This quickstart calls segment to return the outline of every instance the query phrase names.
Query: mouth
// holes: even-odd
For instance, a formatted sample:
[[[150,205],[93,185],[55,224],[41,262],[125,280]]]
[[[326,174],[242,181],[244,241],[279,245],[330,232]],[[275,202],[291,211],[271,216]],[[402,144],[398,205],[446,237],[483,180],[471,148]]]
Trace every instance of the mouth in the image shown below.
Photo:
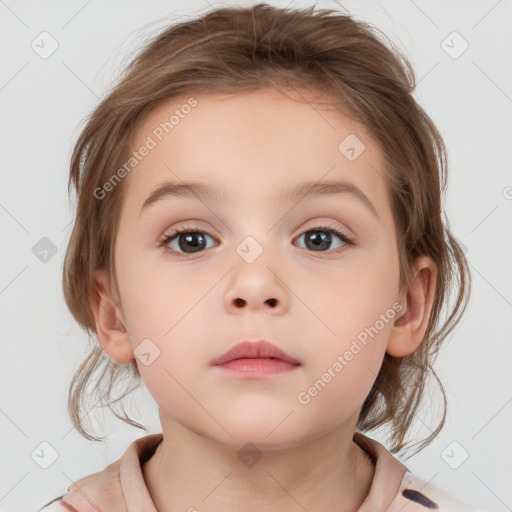
[[[288,372],[300,366],[300,362],[272,343],[264,340],[256,342],[242,341],[211,362],[211,366],[227,374],[241,378],[260,378],[284,372]]]

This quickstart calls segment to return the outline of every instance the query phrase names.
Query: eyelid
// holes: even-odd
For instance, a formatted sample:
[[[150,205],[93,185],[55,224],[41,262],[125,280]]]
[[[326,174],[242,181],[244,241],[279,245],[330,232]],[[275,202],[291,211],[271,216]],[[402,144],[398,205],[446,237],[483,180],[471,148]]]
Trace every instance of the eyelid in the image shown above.
[[[203,221],[195,219],[189,219],[184,221],[179,221],[174,224],[172,228],[168,228],[163,232],[162,237],[168,234],[168,235],[176,231],[190,230],[204,232],[208,234],[213,237],[215,236],[210,232],[212,231],[217,232],[208,224],[208,227],[203,227],[203,225],[207,224]]]
[[[313,220],[307,222],[305,227],[304,227],[294,235],[294,239],[308,231],[322,228],[326,228],[341,232],[345,237],[352,239],[356,238],[353,232],[347,229],[342,223],[341,227],[337,221],[329,220]],[[178,222],[176,227],[168,228],[164,231],[159,239],[169,236],[178,231],[182,231],[191,230],[205,233],[218,240],[219,237],[211,233],[211,231],[200,226],[204,222],[196,219],[189,219],[189,220]]]
[[[352,231],[348,230],[344,225],[339,222],[332,220],[325,219],[327,220],[318,220],[308,221],[305,226],[297,233],[300,235],[307,231],[318,229],[330,229],[341,232],[348,237],[354,238]]]

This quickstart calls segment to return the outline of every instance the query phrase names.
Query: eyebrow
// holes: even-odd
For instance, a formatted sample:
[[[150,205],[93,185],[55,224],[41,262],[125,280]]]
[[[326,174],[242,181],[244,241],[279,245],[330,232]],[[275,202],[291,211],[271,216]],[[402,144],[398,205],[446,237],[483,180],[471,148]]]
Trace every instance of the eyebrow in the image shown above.
[[[378,218],[377,212],[374,206],[370,200],[361,189],[351,182],[343,181],[306,181],[288,187],[282,190],[280,197],[281,201],[288,203],[294,201],[298,202],[307,198],[338,195],[349,195],[357,198]],[[195,198],[201,200],[209,200],[220,203],[224,202],[228,199],[224,191],[215,187],[201,182],[190,181],[188,182],[167,182],[163,183],[153,190],[144,202],[141,208],[141,212],[148,207],[168,197],[187,198]]]

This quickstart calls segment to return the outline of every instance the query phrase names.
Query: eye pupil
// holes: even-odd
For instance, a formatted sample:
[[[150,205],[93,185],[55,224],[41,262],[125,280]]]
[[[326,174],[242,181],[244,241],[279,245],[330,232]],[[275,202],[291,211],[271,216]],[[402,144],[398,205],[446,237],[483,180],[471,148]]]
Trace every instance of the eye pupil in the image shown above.
[[[199,232],[188,232],[190,233],[181,234],[179,237],[179,248],[185,252],[191,247],[195,250],[188,252],[195,252],[202,249],[206,246],[205,237]],[[182,243],[183,239],[187,242]]]
[[[310,236],[306,236],[306,245],[308,245],[309,241],[312,241],[312,247],[317,249],[319,248],[324,249],[329,247],[331,243],[331,235],[328,231],[312,230]]]

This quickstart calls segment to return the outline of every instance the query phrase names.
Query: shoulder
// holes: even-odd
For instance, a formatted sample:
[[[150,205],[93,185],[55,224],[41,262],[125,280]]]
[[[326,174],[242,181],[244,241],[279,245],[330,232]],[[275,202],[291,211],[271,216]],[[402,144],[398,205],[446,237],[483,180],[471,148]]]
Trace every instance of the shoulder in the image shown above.
[[[126,505],[122,488],[120,483],[118,467],[120,461],[115,461],[103,470],[84,477],[74,483],[58,497],[47,503],[35,512],[98,512],[107,511],[126,512]]]
[[[386,512],[398,512],[406,507],[407,512],[425,512],[431,510],[435,510],[438,512],[492,512],[489,510],[484,510],[476,507],[466,502],[457,499],[439,487],[430,483],[425,479],[406,470],[401,481],[396,495]]]
[[[150,434],[132,442],[121,458],[113,462],[102,470],[84,477],[72,484],[63,495],[48,503],[36,512],[98,512],[103,511],[128,512],[131,503],[140,503],[146,512],[156,512],[145,484],[141,464],[151,457],[156,448],[163,438],[162,434]]]

